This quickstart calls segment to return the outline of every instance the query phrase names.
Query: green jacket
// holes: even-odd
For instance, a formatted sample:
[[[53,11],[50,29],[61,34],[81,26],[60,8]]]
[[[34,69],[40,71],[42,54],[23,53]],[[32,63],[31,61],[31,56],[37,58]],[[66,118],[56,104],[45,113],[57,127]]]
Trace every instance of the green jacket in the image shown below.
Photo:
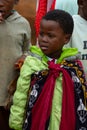
[[[27,97],[27,96],[31,79],[31,75],[36,72],[44,69],[48,69],[48,65],[47,63],[48,59],[42,52],[39,48],[35,46],[31,46],[30,50],[31,54],[32,55],[27,56],[23,65],[20,72],[20,76],[17,83],[17,88],[14,95],[13,100],[13,105],[11,106],[10,113],[9,123],[10,127],[16,130],[22,130],[22,129],[24,114],[26,110],[25,105],[26,107]],[[62,73],[59,78],[56,80],[56,84],[55,87],[53,100],[52,105],[52,111],[50,123],[50,127],[49,125],[50,130],[54,130],[54,129],[58,130],[59,129],[59,125],[58,124],[60,123],[61,113],[62,94]],[[72,56],[74,59],[78,53],[77,49],[75,48],[65,48],[67,49],[63,49],[63,51],[60,57],[57,61],[57,63],[61,63],[62,60],[66,58],[70,58],[71,60]],[[54,124],[52,120],[55,120],[55,124]],[[60,100],[57,100],[58,99]]]

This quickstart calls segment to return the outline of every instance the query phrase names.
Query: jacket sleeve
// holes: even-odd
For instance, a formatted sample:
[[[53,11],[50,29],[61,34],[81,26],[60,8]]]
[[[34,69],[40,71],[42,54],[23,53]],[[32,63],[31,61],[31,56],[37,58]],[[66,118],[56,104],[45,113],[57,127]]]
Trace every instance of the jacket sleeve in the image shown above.
[[[29,50],[29,48],[31,45],[31,30],[30,23],[25,19],[23,20],[26,22],[22,23],[22,28],[26,29],[25,30],[23,36],[23,47],[22,45],[23,49],[22,47],[23,53],[23,54],[27,54]]]
[[[22,130],[23,121],[25,110],[26,103],[27,99],[27,96],[29,88],[31,78],[31,74],[35,72],[36,71],[38,71],[45,68],[44,66],[39,59],[36,58],[31,56],[28,56],[25,60],[25,61],[21,69],[20,75],[17,83],[17,88],[14,94],[13,99],[13,105],[12,105],[10,110],[9,125],[10,127],[16,130]]]

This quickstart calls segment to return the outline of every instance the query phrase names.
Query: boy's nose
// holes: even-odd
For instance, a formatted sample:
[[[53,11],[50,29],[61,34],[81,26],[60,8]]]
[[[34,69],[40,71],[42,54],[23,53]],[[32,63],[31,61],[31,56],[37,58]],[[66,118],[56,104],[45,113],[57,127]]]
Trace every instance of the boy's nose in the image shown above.
[[[46,42],[48,41],[48,40],[47,36],[43,36],[42,40]]]

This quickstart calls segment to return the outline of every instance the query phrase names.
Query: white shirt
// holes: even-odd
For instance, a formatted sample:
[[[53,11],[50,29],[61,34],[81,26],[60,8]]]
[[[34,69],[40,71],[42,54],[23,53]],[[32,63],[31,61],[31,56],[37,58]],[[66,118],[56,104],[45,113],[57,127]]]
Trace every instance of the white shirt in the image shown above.
[[[77,0],[56,0],[55,7],[55,9],[61,9],[65,11],[66,11],[72,15],[77,14],[78,13],[78,9]]]
[[[78,49],[78,51],[81,52],[82,58],[82,60],[87,60],[87,21],[84,19],[79,15],[75,15],[73,16],[74,22],[74,28],[72,36],[68,45],[71,47],[79,48]]]

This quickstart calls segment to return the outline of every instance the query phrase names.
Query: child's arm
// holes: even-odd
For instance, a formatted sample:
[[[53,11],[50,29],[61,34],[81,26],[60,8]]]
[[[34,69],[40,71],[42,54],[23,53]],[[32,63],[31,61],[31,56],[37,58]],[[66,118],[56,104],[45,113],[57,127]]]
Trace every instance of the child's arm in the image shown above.
[[[11,106],[10,113],[9,123],[10,127],[16,130],[22,130],[22,129],[24,114],[26,110],[26,105],[28,92],[31,78],[31,76],[33,73],[42,69],[46,69],[45,65],[42,64],[40,60],[36,58],[31,56],[27,56],[27,58],[26,58],[24,63],[21,69],[19,78],[17,84],[17,88],[14,94],[13,101],[13,105]]]
[[[10,113],[9,123],[10,127],[16,130],[22,130],[23,120],[25,109],[27,98],[27,96],[29,88],[31,74],[33,73],[32,70],[30,63],[29,65],[29,60],[32,60],[29,58],[30,57],[26,58],[25,62],[22,67],[20,71],[20,75],[18,79],[17,86],[17,88],[14,94],[13,99],[13,105],[12,105],[10,110],[11,114]]]

